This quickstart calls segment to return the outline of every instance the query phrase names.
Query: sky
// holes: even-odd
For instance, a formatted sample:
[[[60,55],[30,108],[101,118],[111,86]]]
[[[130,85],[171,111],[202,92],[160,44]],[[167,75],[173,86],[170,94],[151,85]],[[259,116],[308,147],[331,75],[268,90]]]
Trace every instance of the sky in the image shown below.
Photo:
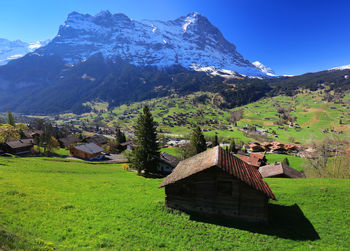
[[[350,1],[344,0],[215,0],[92,0],[0,0],[0,38],[5,38],[11,40],[19,39],[28,42],[52,38],[57,34],[59,25],[63,24],[69,13],[73,11],[94,15],[103,10],[108,10],[112,13],[123,13],[135,20],[147,19],[170,20],[196,11],[207,17],[211,23],[220,29],[226,39],[236,45],[238,52],[251,62],[258,61],[270,67],[278,74],[295,75],[323,70],[338,66],[350,64]]]

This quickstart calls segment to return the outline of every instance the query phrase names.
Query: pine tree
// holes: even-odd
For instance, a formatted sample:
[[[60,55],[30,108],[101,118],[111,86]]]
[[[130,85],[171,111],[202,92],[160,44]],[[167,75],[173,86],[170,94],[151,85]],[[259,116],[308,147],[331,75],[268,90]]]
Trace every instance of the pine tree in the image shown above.
[[[141,174],[141,171],[144,170],[146,175],[151,172],[155,172],[157,168],[159,156],[160,154],[157,140],[156,125],[150,112],[148,106],[145,106],[137,121],[135,133],[136,139],[136,147],[133,152],[132,163],[134,167],[138,170],[138,174]]]
[[[117,128],[116,133],[116,139],[118,144],[120,144],[126,142],[126,138],[124,132],[123,134],[119,128]]]
[[[206,141],[202,132],[201,128],[198,125],[193,131],[193,132],[190,139],[191,145],[194,147],[195,151],[197,154],[206,150],[207,146],[206,145]]]
[[[15,126],[15,121],[12,113],[9,109],[7,115],[7,124],[12,125],[10,126]]]
[[[213,147],[214,147],[219,145],[218,138],[218,137],[216,134],[214,138]]]
[[[232,139],[230,143],[229,150],[231,152],[236,153],[236,148],[234,139]]]

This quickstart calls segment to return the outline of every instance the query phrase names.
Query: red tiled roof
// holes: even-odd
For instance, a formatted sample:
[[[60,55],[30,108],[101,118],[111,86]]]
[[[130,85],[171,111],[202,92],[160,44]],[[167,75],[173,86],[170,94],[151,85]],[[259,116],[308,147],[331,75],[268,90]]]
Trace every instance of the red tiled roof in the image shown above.
[[[213,148],[187,159],[180,162],[171,174],[167,176],[159,187],[160,188],[165,186],[171,184],[207,169],[216,166],[225,172],[230,174],[237,178],[251,187],[263,193],[267,196],[272,199],[277,200],[270,188],[268,184],[263,180],[261,175],[257,169],[241,160],[236,157],[227,151],[222,149],[222,148],[218,146]]]
[[[239,158],[250,165],[254,166],[255,167],[259,167],[261,164],[260,159],[252,156],[240,155]]]

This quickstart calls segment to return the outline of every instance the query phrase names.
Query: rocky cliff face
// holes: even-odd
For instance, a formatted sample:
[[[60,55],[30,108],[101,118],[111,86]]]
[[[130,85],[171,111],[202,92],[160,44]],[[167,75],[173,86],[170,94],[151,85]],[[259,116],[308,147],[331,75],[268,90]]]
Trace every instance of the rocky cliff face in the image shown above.
[[[86,60],[94,54],[101,53],[105,59],[116,60],[120,58],[136,66],[157,66],[162,68],[178,64],[186,68],[201,69],[208,67],[227,70],[250,76],[268,76],[265,72],[255,66],[238,53],[235,46],[226,40],[220,31],[209,22],[207,18],[195,12],[172,21],[155,21],[149,20],[135,21],[123,14],[112,14],[106,10],[94,16],[74,12],[70,14],[64,24],[60,26],[57,36],[46,46],[35,51],[41,55],[58,55],[67,63],[72,65]]]

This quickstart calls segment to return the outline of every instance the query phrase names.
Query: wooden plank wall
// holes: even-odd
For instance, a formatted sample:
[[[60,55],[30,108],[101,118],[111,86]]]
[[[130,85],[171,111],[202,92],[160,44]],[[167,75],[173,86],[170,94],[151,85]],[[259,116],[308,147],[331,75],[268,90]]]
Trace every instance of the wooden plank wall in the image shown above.
[[[191,212],[195,212],[206,215],[218,215],[233,218],[243,218],[252,221],[266,221],[268,213],[267,209],[268,203],[268,198],[262,193],[253,189],[241,181],[217,168],[211,168],[204,171],[165,187],[166,199],[166,205],[169,207]]]

